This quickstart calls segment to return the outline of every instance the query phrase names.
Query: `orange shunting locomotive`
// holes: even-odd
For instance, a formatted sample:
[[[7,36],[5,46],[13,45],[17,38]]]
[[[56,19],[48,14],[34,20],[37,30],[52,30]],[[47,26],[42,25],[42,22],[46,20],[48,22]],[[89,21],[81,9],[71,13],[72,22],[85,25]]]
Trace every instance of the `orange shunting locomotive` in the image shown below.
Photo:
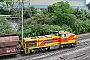
[[[24,52],[24,54],[28,54],[32,52],[34,53],[40,51],[44,51],[52,49],[55,49],[67,47],[72,47],[77,45],[76,36],[75,34],[67,32],[68,31],[57,31],[55,32],[57,33],[43,36],[38,36],[26,38],[23,39],[23,42],[21,42],[21,46]]]

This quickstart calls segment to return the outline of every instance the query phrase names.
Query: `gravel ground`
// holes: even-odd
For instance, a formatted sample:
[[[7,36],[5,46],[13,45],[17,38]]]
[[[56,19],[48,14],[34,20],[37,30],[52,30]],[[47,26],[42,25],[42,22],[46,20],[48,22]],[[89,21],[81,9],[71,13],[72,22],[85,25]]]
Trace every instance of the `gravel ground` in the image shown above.
[[[81,40],[85,39],[90,38],[90,33],[85,33],[87,34],[83,34],[77,35],[77,40]]]
[[[89,52],[90,53],[89,49],[90,51],[90,46],[86,46],[88,47],[81,48],[73,51],[69,51],[69,52],[58,55],[52,57],[41,59],[39,60],[84,60],[88,57],[90,57],[90,56]]]

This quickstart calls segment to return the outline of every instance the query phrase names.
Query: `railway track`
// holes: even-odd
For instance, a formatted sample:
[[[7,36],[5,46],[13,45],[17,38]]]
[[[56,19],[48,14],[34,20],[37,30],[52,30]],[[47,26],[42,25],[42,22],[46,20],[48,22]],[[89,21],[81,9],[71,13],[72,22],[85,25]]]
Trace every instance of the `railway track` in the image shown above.
[[[89,50],[90,50],[90,46],[87,46],[73,51],[69,51],[70,52],[64,53],[64,54],[59,54],[59,55],[56,55],[56,57],[55,56],[54,57],[52,56],[52,58],[50,57],[49,58],[44,58],[43,60],[86,60],[86,58],[90,57],[90,55],[89,55],[90,51]],[[42,60],[42,59],[41,60]],[[90,60],[90,59],[89,60]]]
[[[87,34],[83,34],[77,35],[77,40],[81,40],[85,39],[90,38],[90,33],[85,33]]]
[[[38,54],[40,53],[31,55],[23,56],[19,56],[15,58],[5,59],[2,60],[41,60],[39,59],[43,60],[41,59],[52,56],[61,54],[66,53],[69,51],[71,51],[85,47],[89,45],[90,43],[89,44],[90,40],[89,42],[90,36],[89,34],[87,35],[85,35],[85,37],[80,36],[79,38],[78,36],[79,45],[78,46],[74,48],[71,48],[67,49],[69,48],[63,49],[59,50],[61,49],[57,50],[43,53]],[[88,39],[85,38],[88,38]],[[82,40],[83,39],[85,40]],[[87,44],[87,42],[88,42],[88,43]]]

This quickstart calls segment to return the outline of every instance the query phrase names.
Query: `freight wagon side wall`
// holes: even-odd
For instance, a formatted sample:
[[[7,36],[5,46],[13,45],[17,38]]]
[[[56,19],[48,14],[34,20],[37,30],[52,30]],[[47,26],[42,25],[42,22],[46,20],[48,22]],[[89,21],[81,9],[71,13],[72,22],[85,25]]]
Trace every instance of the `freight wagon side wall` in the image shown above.
[[[17,45],[19,41],[19,37],[15,34],[11,34],[13,35],[0,35],[0,56],[9,55],[13,54],[17,54]]]
[[[13,55],[17,54],[17,50],[15,46],[14,47],[10,47],[0,48],[0,56],[8,55],[15,54]]]
[[[0,48],[5,47],[16,46],[17,45],[19,41],[19,37],[15,35],[2,35],[4,36],[0,36]]]

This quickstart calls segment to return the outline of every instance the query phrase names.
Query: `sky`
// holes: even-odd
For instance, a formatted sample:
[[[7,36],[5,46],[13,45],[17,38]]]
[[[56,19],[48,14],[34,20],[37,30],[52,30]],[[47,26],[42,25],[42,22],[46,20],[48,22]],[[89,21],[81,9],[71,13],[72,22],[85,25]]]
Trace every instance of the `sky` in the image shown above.
[[[86,4],[88,4],[90,1],[90,0],[86,0]]]

